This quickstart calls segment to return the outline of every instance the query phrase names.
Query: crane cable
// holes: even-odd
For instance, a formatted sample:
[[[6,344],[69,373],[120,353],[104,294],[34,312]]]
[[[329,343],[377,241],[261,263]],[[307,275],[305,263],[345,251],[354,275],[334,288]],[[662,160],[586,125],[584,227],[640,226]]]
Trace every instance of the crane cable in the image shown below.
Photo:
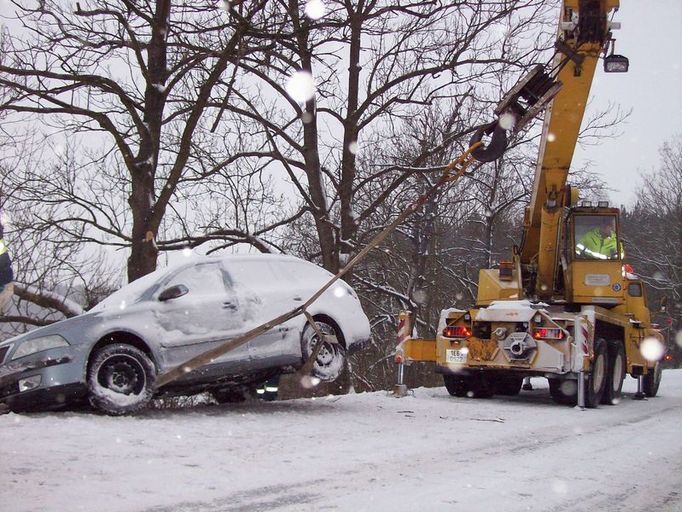
[[[476,160],[471,153],[483,143],[477,142],[468,147],[463,153],[445,167],[439,180],[418,197],[386,227],[371,240],[357,255],[303,304],[256,327],[239,336],[226,340],[219,345],[184,362],[159,376],[154,383],[156,389],[163,387],[183,376],[205,365],[213,362],[219,357],[237,348],[250,340],[299,315],[304,314],[316,333],[319,340],[302,368],[306,371],[310,371],[324,342],[325,337],[307,310],[319,297],[368,255],[370,251],[380,244],[401,224],[429,200],[442,186],[457,181],[464,173],[471,163]]]

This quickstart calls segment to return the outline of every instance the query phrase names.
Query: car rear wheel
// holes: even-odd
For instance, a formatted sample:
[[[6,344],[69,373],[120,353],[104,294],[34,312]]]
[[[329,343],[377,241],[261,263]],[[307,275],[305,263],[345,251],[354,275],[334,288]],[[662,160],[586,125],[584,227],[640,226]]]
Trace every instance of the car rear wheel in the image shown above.
[[[341,336],[332,325],[323,321],[316,321],[320,330],[325,336],[325,341],[320,349],[311,371],[312,375],[324,381],[332,381],[338,378],[345,367],[346,361],[346,353],[345,349],[341,343]],[[319,338],[314,328],[309,323],[304,329],[302,336],[302,352],[304,360],[307,361],[314,350]]]
[[[138,411],[146,407],[152,398],[154,389],[155,369],[154,364],[144,352],[130,345],[124,344],[112,344],[101,348],[94,355],[88,371],[88,397],[92,406],[108,415],[122,415]]]

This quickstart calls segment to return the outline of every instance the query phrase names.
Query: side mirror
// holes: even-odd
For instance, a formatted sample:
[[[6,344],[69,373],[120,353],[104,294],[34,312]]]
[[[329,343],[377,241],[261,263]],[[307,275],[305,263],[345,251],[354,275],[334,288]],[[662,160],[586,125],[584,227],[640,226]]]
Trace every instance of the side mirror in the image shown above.
[[[179,284],[180,285],[175,285],[162,291],[158,296],[158,300],[163,302],[169,300],[178,298],[188,293],[189,289],[185,285]]]

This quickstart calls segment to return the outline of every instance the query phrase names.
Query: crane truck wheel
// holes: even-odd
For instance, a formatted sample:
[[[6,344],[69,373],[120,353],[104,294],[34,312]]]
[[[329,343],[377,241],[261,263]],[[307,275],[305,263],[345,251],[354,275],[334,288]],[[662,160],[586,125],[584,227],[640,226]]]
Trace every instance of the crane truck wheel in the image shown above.
[[[601,401],[606,387],[608,371],[608,364],[607,345],[605,339],[599,338],[594,343],[593,352],[594,350],[594,357],[586,383],[585,396],[585,406],[588,408],[596,408]]]
[[[444,385],[451,396],[462,397],[466,397],[469,390],[469,384],[467,378],[454,375],[449,375],[443,374]]]
[[[658,391],[660,385],[662,374],[662,368],[660,362],[657,361],[653,369],[650,368],[648,373],[643,377],[643,388],[644,392],[647,397],[655,397]]]
[[[484,373],[480,373],[471,378],[470,386],[471,396],[474,398],[489,398],[493,396],[495,390],[494,386],[494,382],[489,379]]]
[[[495,392],[500,395],[507,396],[517,396],[520,392],[523,381],[523,378],[519,377],[503,377],[495,380],[494,384]]]
[[[555,403],[563,405],[575,406],[577,402],[577,381],[569,379],[564,380],[553,378],[552,379],[548,379],[549,383],[550,394]]]
[[[622,393],[622,388],[626,370],[626,366],[625,353],[623,343],[619,340],[610,340],[607,345],[608,363],[608,368],[605,387],[601,402],[602,404],[613,405],[617,404],[620,400]]]
[[[473,398],[490,398],[494,392],[493,384],[482,374],[476,375],[443,375],[444,383],[450,395],[459,397],[463,397],[467,396]]]

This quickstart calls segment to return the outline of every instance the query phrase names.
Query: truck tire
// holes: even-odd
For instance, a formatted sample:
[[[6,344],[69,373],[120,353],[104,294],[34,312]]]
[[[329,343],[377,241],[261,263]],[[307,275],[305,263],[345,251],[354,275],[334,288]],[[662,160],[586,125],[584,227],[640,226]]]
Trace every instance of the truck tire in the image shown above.
[[[486,374],[482,372],[471,378],[470,388],[473,398],[491,398],[494,394],[495,390],[494,383]]]
[[[623,344],[620,340],[610,340],[607,345],[608,361],[608,370],[606,376],[606,382],[601,404],[614,405],[620,401],[622,394],[622,388],[626,370],[626,363],[625,352]]]
[[[643,376],[643,388],[644,392],[647,397],[656,397],[660,384],[662,376],[662,367],[659,361],[657,361],[653,369],[649,369],[649,372]]]
[[[561,405],[575,406],[577,402],[577,390],[578,386],[577,381],[568,379],[563,380],[559,379],[548,379],[549,383],[550,394],[554,402]]]
[[[506,377],[496,379],[494,383],[494,389],[495,393],[500,395],[507,396],[517,396],[520,392],[523,381],[523,378],[519,377]]]
[[[454,375],[450,375],[444,374],[443,377],[444,384],[447,390],[451,396],[462,397],[466,397],[469,390],[469,383],[467,378]]]
[[[590,408],[597,408],[602,399],[606,385],[608,370],[608,364],[607,345],[604,339],[600,338],[594,341],[594,358],[587,379],[585,393],[585,407]]]

